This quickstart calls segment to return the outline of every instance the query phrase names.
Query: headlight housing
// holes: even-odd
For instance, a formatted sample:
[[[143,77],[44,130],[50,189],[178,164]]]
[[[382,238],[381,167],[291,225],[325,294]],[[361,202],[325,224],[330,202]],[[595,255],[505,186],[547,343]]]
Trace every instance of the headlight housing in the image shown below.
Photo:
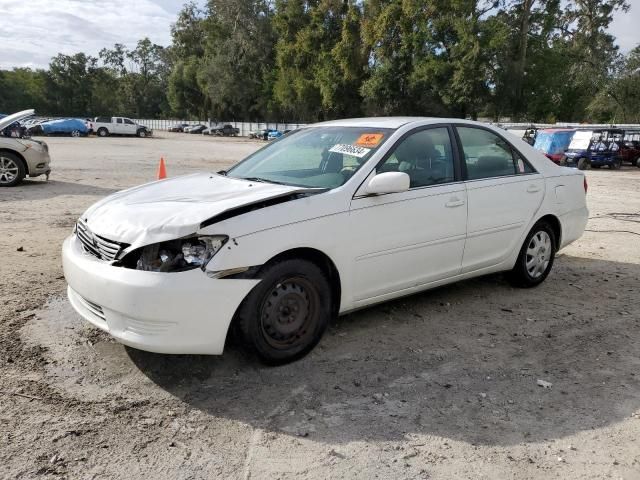
[[[16,140],[27,149],[32,148],[37,151],[41,152],[46,150],[46,149],[45,145],[41,142],[36,140],[30,139],[21,138]]]
[[[153,244],[142,247],[127,255],[123,261],[124,265],[138,270],[160,272],[179,272],[199,268],[204,269],[213,256],[218,252],[227,241],[228,237],[224,235],[216,235],[212,236],[195,236],[169,241]]]

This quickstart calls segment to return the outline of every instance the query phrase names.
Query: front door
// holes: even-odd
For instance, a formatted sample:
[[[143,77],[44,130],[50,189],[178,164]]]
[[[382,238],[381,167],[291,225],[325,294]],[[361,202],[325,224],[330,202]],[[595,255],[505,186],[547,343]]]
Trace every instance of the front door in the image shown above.
[[[451,128],[444,126],[416,130],[399,141],[392,151],[376,169],[376,173],[398,171],[407,173],[410,178],[410,189],[404,192],[370,196],[356,194],[351,204],[350,214],[351,240],[355,255],[353,267],[353,299],[355,306],[371,303],[384,297],[423,286],[439,280],[457,275],[460,271],[465,241],[467,214],[467,202],[465,186],[459,179],[459,169],[455,168]]]

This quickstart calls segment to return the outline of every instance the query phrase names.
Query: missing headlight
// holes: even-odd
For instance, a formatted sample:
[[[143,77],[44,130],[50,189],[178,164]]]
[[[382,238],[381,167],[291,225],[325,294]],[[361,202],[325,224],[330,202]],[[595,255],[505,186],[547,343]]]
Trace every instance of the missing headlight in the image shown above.
[[[138,270],[158,272],[179,272],[199,268],[204,268],[210,260],[228,240],[228,236],[202,236],[200,237],[191,237],[158,243],[139,248],[128,254],[122,261],[122,266]]]

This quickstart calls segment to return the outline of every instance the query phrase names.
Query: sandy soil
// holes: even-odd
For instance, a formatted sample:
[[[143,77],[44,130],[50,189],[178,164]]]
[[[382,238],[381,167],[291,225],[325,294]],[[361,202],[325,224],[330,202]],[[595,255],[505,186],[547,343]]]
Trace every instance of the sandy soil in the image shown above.
[[[17,188],[0,190],[0,478],[261,478],[442,478],[504,479],[509,478],[640,478],[640,209],[640,169],[588,171],[591,219],[583,238],[560,253],[549,279],[534,290],[514,290],[498,275],[468,281],[371,308],[338,319],[313,354],[295,364],[276,368],[263,367],[232,344],[222,357],[156,355],[125,348],[78,318],[64,298],[65,285],[60,264],[60,246],[79,214],[94,201],[119,189],[153,180],[159,157],[164,156],[170,176],[201,170],[218,170],[262,145],[256,141],[164,134],[162,139],[49,139],[53,161],[51,181],[29,180]],[[553,383],[551,389],[537,386],[538,378]]]

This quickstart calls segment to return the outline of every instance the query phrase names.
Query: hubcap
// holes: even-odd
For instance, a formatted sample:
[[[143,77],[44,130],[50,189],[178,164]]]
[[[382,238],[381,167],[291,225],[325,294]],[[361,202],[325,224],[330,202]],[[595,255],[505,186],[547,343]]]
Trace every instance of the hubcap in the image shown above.
[[[549,265],[552,253],[552,244],[551,239],[547,232],[543,231],[539,231],[533,235],[528,245],[526,253],[526,269],[530,276],[535,279],[543,275]]]
[[[19,170],[18,166],[13,159],[5,157],[0,156],[0,183],[10,183],[16,179],[18,175]]]
[[[287,348],[300,341],[305,339],[312,334],[312,325],[317,309],[317,298],[312,286],[306,279],[298,278],[291,278],[277,284],[266,296],[261,309],[261,328],[265,339],[272,347],[282,349]]]

